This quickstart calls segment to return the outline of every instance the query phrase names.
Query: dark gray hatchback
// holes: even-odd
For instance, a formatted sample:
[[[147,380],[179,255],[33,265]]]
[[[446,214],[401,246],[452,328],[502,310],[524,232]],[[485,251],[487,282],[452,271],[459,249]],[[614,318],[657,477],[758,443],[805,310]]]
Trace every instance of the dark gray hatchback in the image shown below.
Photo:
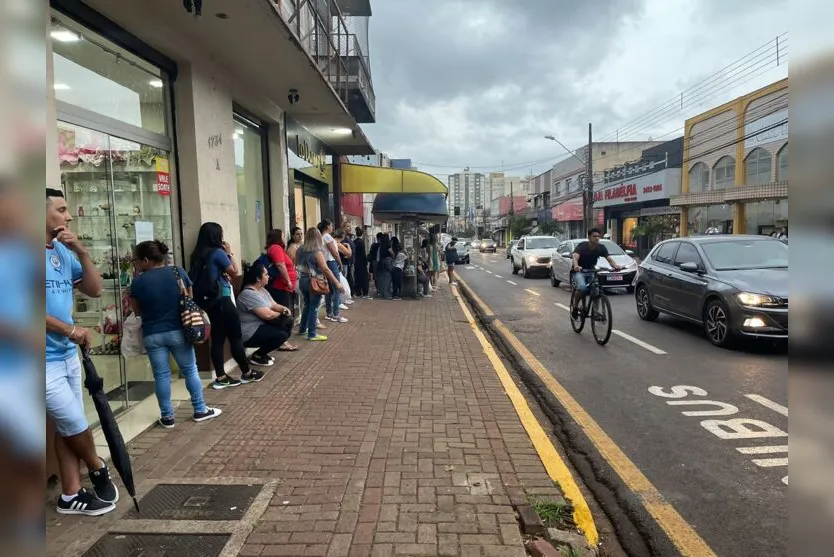
[[[667,240],[656,245],[639,267],[635,282],[635,296],[638,314],[644,320],[653,321],[661,313],[702,324],[709,341],[718,346],[727,346],[741,336],[778,339],[788,339],[788,246],[779,240],[761,236],[727,235],[698,237]]]

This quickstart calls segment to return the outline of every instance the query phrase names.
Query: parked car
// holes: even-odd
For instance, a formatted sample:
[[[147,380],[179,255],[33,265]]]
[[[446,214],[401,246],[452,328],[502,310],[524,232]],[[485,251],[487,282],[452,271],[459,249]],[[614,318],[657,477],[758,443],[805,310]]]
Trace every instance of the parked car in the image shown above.
[[[605,246],[613,260],[624,269],[615,273],[606,260],[600,257],[596,266],[604,270],[598,274],[599,284],[604,288],[626,288],[629,293],[633,293],[634,289],[632,285],[638,269],[637,262],[632,258],[633,252],[624,250],[617,244],[611,240],[603,239],[599,242]],[[560,243],[554,254],[550,272],[551,286],[558,287],[562,282],[570,283],[573,264],[572,254],[578,245],[587,240],[583,239],[570,239]]]
[[[662,313],[703,325],[708,340],[717,346],[727,347],[740,337],[788,339],[788,246],[777,239],[759,236],[727,235],[667,240],[654,247],[647,258],[640,265],[637,277],[635,298],[638,314],[643,320],[653,321]]]
[[[469,249],[470,243],[467,241],[460,241],[456,243],[457,253],[457,264],[470,264],[470,256]]]
[[[477,239],[473,239],[470,245],[471,249],[478,250],[480,249],[481,241],[482,240]]]
[[[495,253],[497,249],[497,243],[492,239],[485,239],[480,242],[479,251],[482,253]]]
[[[509,259],[511,258],[511,254],[512,250],[517,244],[520,240],[511,240],[506,249],[506,258]]]
[[[545,274],[549,273],[552,255],[557,246],[558,242],[554,237],[548,236],[523,236],[511,250],[511,270],[513,274],[517,274],[520,270],[525,278],[530,278],[533,273]]]

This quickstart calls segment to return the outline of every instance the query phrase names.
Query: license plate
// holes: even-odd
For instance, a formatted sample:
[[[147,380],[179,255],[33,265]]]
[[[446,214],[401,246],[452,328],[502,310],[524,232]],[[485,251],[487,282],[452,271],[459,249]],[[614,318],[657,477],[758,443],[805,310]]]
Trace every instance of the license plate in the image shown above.
[[[619,274],[610,274],[606,277],[608,281],[621,281],[623,280],[623,276]]]

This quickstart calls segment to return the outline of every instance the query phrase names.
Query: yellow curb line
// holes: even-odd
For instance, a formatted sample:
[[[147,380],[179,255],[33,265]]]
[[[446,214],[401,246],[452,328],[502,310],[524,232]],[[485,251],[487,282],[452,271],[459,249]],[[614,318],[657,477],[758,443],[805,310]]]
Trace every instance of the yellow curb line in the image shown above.
[[[507,342],[512,346],[583,430],[603,457],[612,467],[628,488],[638,496],[646,509],[684,556],[715,557],[715,553],[697,533],[693,527],[665,500],[659,491],[604,431],[588,413],[539,361],[519,339],[498,319],[494,319],[491,323]],[[479,310],[490,310],[480,299],[472,298],[480,305]],[[460,281],[471,296],[474,292],[465,282]]]
[[[599,536],[590,509],[571,473],[530,408],[524,396],[518,388],[501,360],[488,340],[478,327],[474,317],[464,303],[455,286],[452,290],[470,325],[499,378],[539,456],[550,478],[557,483],[565,496],[572,503],[574,522],[587,539],[590,546],[594,548],[598,546]]]

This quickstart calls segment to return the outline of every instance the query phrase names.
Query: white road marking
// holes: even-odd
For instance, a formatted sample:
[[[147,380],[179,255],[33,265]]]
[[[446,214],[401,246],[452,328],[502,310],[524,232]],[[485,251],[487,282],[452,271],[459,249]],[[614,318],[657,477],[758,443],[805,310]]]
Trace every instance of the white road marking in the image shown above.
[[[502,277],[499,275],[495,274],[495,276],[494,274],[495,278],[501,279]]]
[[[512,285],[517,286],[517,283],[516,283],[512,281],[508,280],[505,282],[507,282]]]
[[[477,268],[474,266],[467,266],[466,269],[469,270],[473,270]]]
[[[554,305],[563,309],[567,311],[570,311],[570,307],[564,304],[560,303],[555,303]]]
[[[619,330],[614,329],[612,332],[617,335],[647,350],[655,354],[663,355],[668,353],[635,337],[632,336]]]
[[[541,296],[539,293],[533,290],[529,289],[525,289],[527,292],[533,295],[537,296]]]
[[[766,454],[773,453],[788,452],[788,445],[780,445],[778,446],[763,446],[745,447],[741,447],[737,448],[737,451],[743,454]]]
[[[757,465],[761,467],[772,467],[789,466],[789,458],[772,458],[770,459],[753,459],[752,462]]]
[[[764,397],[759,395],[749,394],[745,395],[748,399],[752,400],[788,418],[788,408],[783,406]]]
[[[492,271],[485,269],[484,269],[486,273],[491,274],[492,274]]]

